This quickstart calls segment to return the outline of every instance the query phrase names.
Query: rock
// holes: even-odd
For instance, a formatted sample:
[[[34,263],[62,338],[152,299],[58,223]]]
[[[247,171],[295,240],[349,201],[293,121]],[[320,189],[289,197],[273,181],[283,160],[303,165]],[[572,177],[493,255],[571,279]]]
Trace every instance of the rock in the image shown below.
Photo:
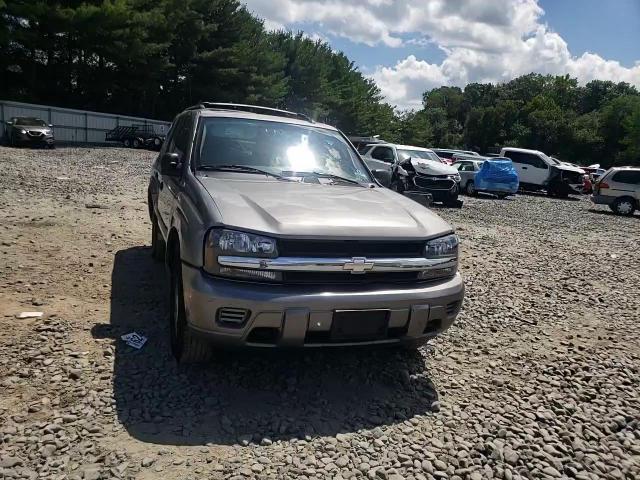
[[[23,465],[23,461],[20,458],[16,457],[7,456],[5,457],[0,458],[0,468],[11,468]]]
[[[141,462],[141,466],[145,468],[151,467],[155,462],[155,459],[151,457],[144,457]]]

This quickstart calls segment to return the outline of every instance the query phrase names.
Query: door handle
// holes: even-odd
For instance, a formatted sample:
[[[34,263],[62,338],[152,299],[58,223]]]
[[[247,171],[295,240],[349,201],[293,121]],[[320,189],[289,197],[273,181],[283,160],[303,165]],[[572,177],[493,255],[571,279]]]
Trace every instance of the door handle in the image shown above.
[[[527,170],[529,168],[525,166],[522,167],[523,170]]]

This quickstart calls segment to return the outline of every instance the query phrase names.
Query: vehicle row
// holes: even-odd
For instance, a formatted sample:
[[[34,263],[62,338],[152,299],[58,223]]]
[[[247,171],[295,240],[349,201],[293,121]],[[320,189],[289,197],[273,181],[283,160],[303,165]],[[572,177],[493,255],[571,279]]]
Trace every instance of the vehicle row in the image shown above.
[[[13,117],[5,122],[5,143],[9,146],[15,147],[24,146],[55,148],[55,139],[52,125],[37,117]],[[153,125],[147,124],[143,125],[119,126],[105,133],[105,142],[117,142],[128,148],[143,148],[159,150],[164,142],[166,136],[155,132]]]

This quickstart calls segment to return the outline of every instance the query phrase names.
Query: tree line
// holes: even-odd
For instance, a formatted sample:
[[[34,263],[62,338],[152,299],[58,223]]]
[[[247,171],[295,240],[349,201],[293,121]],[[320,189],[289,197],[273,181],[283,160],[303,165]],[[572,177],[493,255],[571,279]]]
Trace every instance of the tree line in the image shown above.
[[[640,164],[640,93],[630,84],[596,81],[580,87],[574,78],[529,74],[503,84],[469,84],[463,89],[445,86],[425,92],[422,110],[401,112],[386,103],[374,82],[363,75],[344,53],[333,51],[325,41],[313,40],[300,33],[266,31],[262,21],[253,16],[236,0],[0,0],[0,98],[171,120],[178,111],[201,100],[260,104],[304,112],[316,119],[330,123],[353,135],[379,135],[390,141],[426,146],[463,147],[483,152],[505,145],[536,148],[576,163]]]

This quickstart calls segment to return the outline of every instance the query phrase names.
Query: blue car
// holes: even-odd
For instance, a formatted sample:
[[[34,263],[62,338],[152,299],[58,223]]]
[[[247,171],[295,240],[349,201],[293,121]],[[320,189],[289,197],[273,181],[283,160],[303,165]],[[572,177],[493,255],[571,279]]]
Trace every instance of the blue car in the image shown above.
[[[519,177],[510,159],[503,157],[489,158],[484,161],[475,175],[474,184],[476,192],[483,192],[495,194],[500,198],[503,198],[518,191],[519,185]]]

